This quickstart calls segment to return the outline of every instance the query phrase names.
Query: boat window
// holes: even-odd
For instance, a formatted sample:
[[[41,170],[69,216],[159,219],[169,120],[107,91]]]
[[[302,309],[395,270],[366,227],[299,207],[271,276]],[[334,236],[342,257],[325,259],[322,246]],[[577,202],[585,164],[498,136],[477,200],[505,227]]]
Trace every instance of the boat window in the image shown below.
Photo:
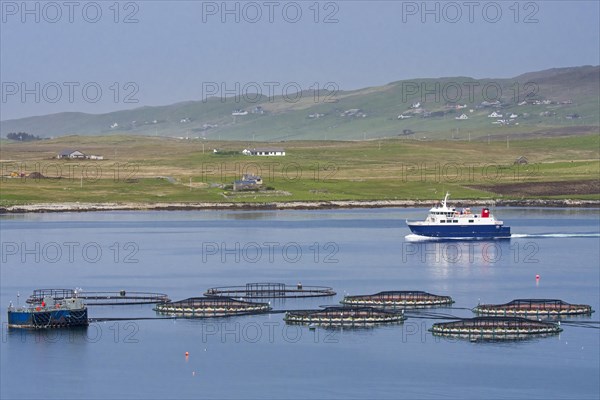
[[[444,220],[440,220],[440,223],[444,223],[447,221]]]
[[[453,220],[453,223],[458,223],[458,220]]]
[[[474,220],[470,220],[467,222],[472,223],[474,222]]]

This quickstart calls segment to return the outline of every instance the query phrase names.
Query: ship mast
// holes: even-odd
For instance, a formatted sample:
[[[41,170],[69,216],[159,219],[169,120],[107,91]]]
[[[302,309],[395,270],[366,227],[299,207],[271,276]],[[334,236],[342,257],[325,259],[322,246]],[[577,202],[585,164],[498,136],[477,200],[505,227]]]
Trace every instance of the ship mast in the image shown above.
[[[449,196],[450,195],[449,192],[447,192],[442,203],[442,207],[445,208],[446,208],[447,200],[447,199]]]

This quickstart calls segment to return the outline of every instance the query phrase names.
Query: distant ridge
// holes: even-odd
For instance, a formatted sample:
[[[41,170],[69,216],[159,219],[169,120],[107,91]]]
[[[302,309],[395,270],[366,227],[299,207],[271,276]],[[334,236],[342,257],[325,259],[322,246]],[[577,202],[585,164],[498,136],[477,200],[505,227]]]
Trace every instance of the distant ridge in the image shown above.
[[[322,91],[316,96],[310,91],[303,92],[300,100],[294,103],[279,96],[272,99],[263,96],[254,101],[211,98],[206,101],[186,101],[164,106],[149,106],[101,114],[69,112],[1,121],[0,134],[4,138],[9,132],[25,132],[47,138],[74,134],[81,135],[131,134],[230,140],[250,140],[273,141],[311,139],[346,140],[401,136],[424,138],[464,139],[489,135],[518,134],[552,128],[596,127],[600,125],[600,66],[580,66],[551,69],[527,73],[508,79],[477,79],[466,77],[403,80],[376,87],[333,93]],[[498,118],[487,117],[494,111],[505,116]],[[497,87],[501,92],[501,97],[494,97]],[[424,90],[434,90],[434,94],[425,95]],[[462,94],[456,96],[456,88],[461,88]],[[231,114],[240,109],[240,116]],[[471,97],[468,87],[474,88]],[[488,94],[483,93],[483,88],[488,88]],[[517,115],[510,121],[509,115]]]

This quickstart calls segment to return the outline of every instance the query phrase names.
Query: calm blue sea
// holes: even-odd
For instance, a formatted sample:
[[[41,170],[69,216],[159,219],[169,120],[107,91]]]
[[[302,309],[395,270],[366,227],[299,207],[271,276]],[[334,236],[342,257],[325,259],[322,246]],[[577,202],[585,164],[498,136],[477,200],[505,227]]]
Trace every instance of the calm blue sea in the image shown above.
[[[558,336],[506,343],[437,339],[427,331],[437,321],[431,313],[464,317],[474,316],[470,310],[480,302],[497,303],[519,298],[553,298],[600,307],[600,211],[596,209],[540,209],[498,208],[494,213],[512,227],[513,239],[497,241],[422,241],[410,236],[404,220],[425,218],[427,209],[377,209],[297,211],[217,211],[72,213],[8,215],[0,216],[1,240],[0,298],[2,330],[0,349],[0,395],[2,399],[245,398],[351,398],[458,398],[598,399],[600,395],[600,330],[594,324],[563,324],[564,331]],[[200,320],[123,320],[94,323],[84,331],[24,332],[6,329],[6,310],[10,302],[22,304],[35,288],[82,288],[86,290],[166,292],[173,301],[199,295],[214,286],[242,285],[250,281],[332,286],[337,292],[336,297],[272,302],[274,309],[313,308],[336,303],[346,294],[368,294],[386,290],[422,290],[454,297],[453,308],[431,309],[425,318],[409,318],[404,324],[364,329],[327,330],[285,325],[280,314]],[[156,317],[151,306],[98,306],[88,309],[91,318]],[[599,313],[579,318],[581,322],[599,321]]]

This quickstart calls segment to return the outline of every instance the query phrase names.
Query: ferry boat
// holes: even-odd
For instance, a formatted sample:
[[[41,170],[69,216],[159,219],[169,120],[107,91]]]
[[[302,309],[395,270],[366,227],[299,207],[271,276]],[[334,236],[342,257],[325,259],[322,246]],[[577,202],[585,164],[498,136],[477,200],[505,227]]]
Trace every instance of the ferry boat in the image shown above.
[[[11,302],[8,308],[8,328],[37,329],[75,327],[88,326],[89,322],[88,319],[87,308],[82,299],[77,297],[77,292],[69,289],[41,289],[33,292],[39,301],[29,305],[21,307],[14,307]]]
[[[504,225],[503,221],[497,220],[490,212],[489,208],[485,207],[481,210],[481,213],[472,213],[468,207],[461,210],[447,206],[447,200],[450,193],[446,193],[443,202],[437,204],[429,210],[429,214],[425,221],[405,221],[413,234],[427,237],[446,238],[508,238],[511,236],[510,227]]]

